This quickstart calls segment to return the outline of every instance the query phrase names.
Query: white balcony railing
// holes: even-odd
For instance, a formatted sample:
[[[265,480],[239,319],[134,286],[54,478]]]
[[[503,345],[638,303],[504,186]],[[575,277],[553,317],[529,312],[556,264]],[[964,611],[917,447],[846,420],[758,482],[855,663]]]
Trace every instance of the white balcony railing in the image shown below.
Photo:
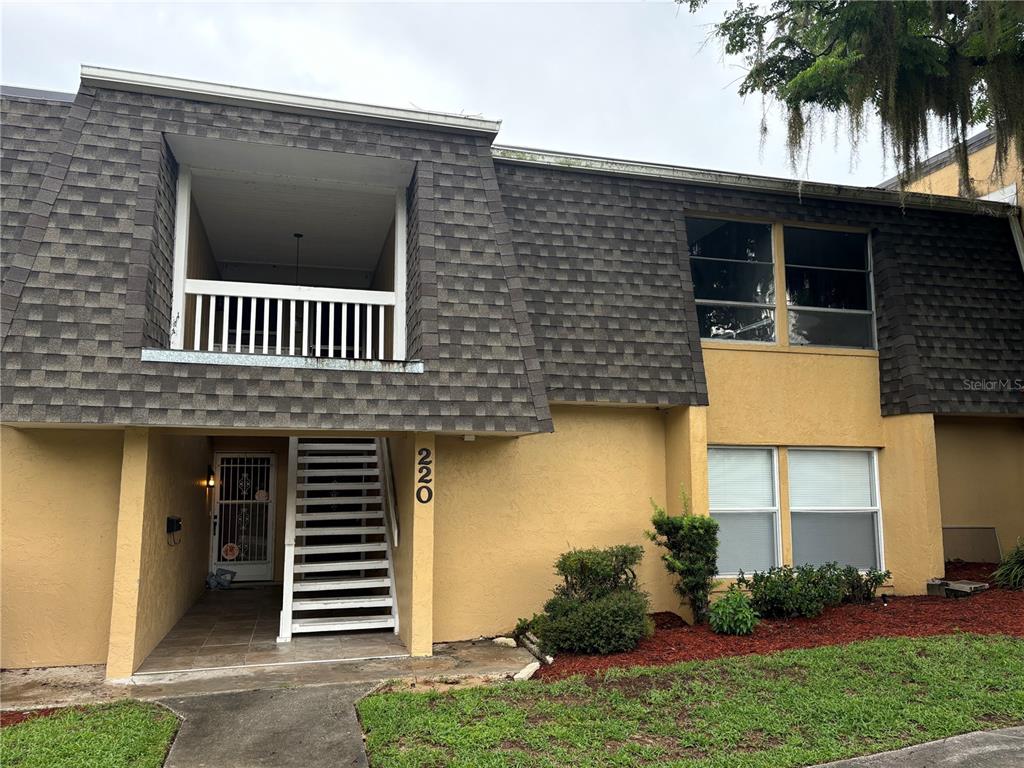
[[[182,333],[184,348],[200,351],[372,360],[400,359],[392,347],[395,298],[394,292],[326,288],[208,280],[186,279],[185,284],[185,302]]]

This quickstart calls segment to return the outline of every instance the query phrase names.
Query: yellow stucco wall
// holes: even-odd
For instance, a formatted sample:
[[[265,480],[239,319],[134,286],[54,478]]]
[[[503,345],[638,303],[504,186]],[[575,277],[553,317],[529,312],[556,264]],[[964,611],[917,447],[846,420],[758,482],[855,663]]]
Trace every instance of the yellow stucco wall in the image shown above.
[[[655,610],[678,610],[678,603],[655,546],[644,538],[651,515],[650,498],[665,504],[665,414],[651,409],[554,406],[555,433],[515,438],[481,438],[469,443],[457,437],[438,437],[437,452],[440,468],[435,517],[434,604],[434,639],[441,642],[510,631],[517,618],[538,612],[558,580],[552,569],[555,559],[567,549],[628,543],[643,544],[647,551],[639,573],[643,588],[650,592]]]
[[[390,441],[399,533],[399,546],[393,550],[395,590],[399,611],[399,635],[413,656],[424,656],[432,654],[432,645],[436,638],[433,631],[435,597],[434,588],[434,564],[435,560],[434,517],[435,497],[425,501],[416,498],[417,458],[419,450],[430,450],[432,459],[431,488],[438,488],[438,459],[434,436],[426,434],[405,434],[394,436]]]
[[[788,447],[855,447],[879,449],[879,471],[885,567],[892,571],[892,587],[901,594],[924,593],[926,579],[942,574],[941,537],[933,422],[931,415],[881,417],[878,360],[875,352],[824,349],[816,350],[770,346],[706,344],[704,350],[710,404],[706,412],[709,445],[761,445],[779,447],[780,510],[783,562],[793,562],[788,490]]]
[[[982,196],[1008,186],[1016,181],[1019,195],[1024,187],[1024,168],[1016,154],[1015,149],[1011,146],[1005,171],[1000,175],[994,175],[995,145],[990,144],[969,155],[969,172],[977,194]],[[959,171],[957,164],[953,162],[925,175],[908,185],[908,191],[953,196],[960,196]]]
[[[49,429],[25,430],[4,426],[0,435],[0,573],[2,577],[2,600],[0,604],[0,665],[6,668],[101,663],[106,660],[121,463],[122,432],[116,431]]]
[[[992,526],[996,528],[1001,549],[1004,554],[1014,547],[1018,538],[1024,538],[1024,419],[1002,418],[937,417],[936,424],[939,487],[942,509],[942,523],[946,526]]]
[[[127,678],[203,591],[208,562],[209,541],[208,492],[203,483],[212,456],[209,438],[167,434],[150,429],[126,429],[123,453],[114,584],[106,674],[111,679]],[[172,546],[165,528],[167,515],[182,517],[183,529]]]

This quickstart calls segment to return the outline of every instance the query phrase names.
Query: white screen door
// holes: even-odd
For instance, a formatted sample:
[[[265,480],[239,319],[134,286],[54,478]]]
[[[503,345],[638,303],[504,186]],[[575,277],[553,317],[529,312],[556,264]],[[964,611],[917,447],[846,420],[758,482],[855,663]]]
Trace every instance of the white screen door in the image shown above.
[[[236,572],[235,580],[273,580],[274,534],[274,495],[276,480],[274,455],[257,453],[235,454],[219,453],[215,455],[216,467],[216,486],[214,497],[211,556],[212,569],[225,568]]]

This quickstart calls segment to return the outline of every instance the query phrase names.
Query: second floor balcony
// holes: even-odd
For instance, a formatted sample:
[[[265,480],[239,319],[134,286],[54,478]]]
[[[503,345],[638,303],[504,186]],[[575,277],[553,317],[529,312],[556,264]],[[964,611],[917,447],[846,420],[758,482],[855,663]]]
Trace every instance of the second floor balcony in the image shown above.
[[[298,358],[345,361],[400,362],[406,360],[405,313],[406,187],[410,170],[393,162],[303,150],[284,150],[276,154],[226,142],[215,145],[179,140],[170,142],[179,161],[174,242],[175,257],[170,349],[212,362],[232,362],[228,355],[263,356],[259,364],[293,365]]]

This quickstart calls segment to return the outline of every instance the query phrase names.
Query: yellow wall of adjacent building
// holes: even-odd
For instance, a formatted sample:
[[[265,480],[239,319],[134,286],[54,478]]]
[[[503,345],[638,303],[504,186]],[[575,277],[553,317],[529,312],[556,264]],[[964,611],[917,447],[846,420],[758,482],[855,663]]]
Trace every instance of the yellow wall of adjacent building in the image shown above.
[[[434,608],[434,641],[456,640],[511,631],[517,618],[538,612],[558,580],[552,566],[558,555],[572,548],[604,547],[616,544],[641,544],[647,550],[638,575],[656,610],[678,610],[679,604],[655,546],[643,536],[650,527],[651,498],[664,505],[666,499],[665,448],[665,415],[653,409],[553,406],[554,433],[514,438],[481,438],[469,443],[458,437],[438,437],[437,453],[440,470],[435,513]],[[674,498],[670,511],[680,511]]]
[[[0,517],[2,524],[0,555],[3,594],[0,603],[0,666],[7,668],[102,663],[106,658],[111,601],[121,461],[122,433],[118,431],[46,429],[20,429],[4,426],[0,435]]]
[[[1003,555],[1014,547],[1018,538],[1024,539],[1024,418],[937,417],[936,422],[936,438],[938,458],[938,478],[942,509],[942,525],[947,526],[992,526],[996,530]]]
[[[994,175],[995,144],[992,143],[972,153],[969,158],[969,172],[977,194],[983,196],[1017,182],[1019,195],[1024,185],[1024,168],[1016,154],[1015,149],[1011,146],[1005,170],[1001,175]],[[907,191],[953,196],[960,196],[959,169],[954,161],[908,184]]]
[[[111,679],[128,678],[173,625],[202,594],[208,563],[209,539],[208,492],[204,483],[212,454],[209,438],[167,434],[153,430],[133,428],[126,430],[123,450],[115,568],[106,675]],[[182,517],[183,530],[173,538],[166,533],[167,516]]]

